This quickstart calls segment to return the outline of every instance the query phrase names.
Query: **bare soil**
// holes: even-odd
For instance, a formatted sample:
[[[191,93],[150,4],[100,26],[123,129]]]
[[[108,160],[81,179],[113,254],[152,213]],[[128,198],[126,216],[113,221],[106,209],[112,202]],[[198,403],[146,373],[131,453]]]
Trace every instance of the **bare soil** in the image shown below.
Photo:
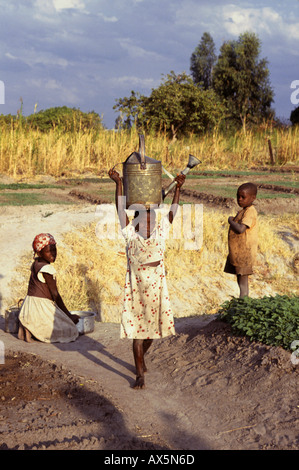
[[[133,390],[134,371],[130,341],[119,341],[119,325],[97,323],[94,332],[80,337],[76,342],[66,345],[27,344],[0,330],[0,337],[6,348],[5,364],[0,366],[0,449],[92,450],[299,450],[298,422],[299,407],[298,390],[299,367],[292,363],[290,353],[280,348],[250,342],[245,338],[233,336],[228,325],[215,319],[196,317],[176,320],[177,336],[155,342],[147,357],[146,390]]]

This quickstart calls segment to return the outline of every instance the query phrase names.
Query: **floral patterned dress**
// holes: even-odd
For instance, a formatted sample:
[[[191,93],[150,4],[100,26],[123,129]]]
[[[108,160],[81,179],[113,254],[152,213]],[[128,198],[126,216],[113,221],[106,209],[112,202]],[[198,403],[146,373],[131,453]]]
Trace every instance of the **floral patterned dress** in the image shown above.
[[[136,232],[134,227],[130,222],[122,231],[126,243],[127,259],[127,268],[124,291],[124,298],[121,325],[121,338],[140,339],[154,339],[164,337],[175,334],[174,321],[166,282],[164,262],[165,240],[167,238],[170,227],[170,223],[168,217],[164,217],[148,239],[145,239]],[[160,261],[159,266],[146,266],[145,264],[155,262]]]

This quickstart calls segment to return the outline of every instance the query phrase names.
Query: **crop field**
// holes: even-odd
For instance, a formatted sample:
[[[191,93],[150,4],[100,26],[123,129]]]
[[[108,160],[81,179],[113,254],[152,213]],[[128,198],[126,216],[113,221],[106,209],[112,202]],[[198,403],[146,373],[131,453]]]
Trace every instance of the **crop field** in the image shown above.
[[[130,154],[138,149],[139,141],[136,129],[129,131],[86,131],[66,132],[56,129],[45,132],[16,126],[10,129],[3,127],[0,133],[0,174],[8,175],[18,179],[41,175],[49,175],[55,177],[71,177],[89,172],[102,176],[106,174],[109,168],[125,160]],[[270,165],[279,168],[283,166],[294,166],[299,164],[299,126],[284,128],[274,128],[271,124],[265,123],[255,130],[237,131],[229,134],[217,129],[202,136],[192,135],[176,140],[172,140],[164,133],[157,134],[146,133],[145,138],[145,153],[150,157],[161,161],[163,166],[170,171],[183,169],[188,159],[188,155],[192,154],[202,161],[201,171],[206,170],[244,171],[256,167],[266,167]]]
[[[113,202],[114,184],[107,177],[107,172],[112,166],[117,165],[116,169],[121,171],[121,164],[133,151],[138,151],[139,139],[136,129],[128,131],[82,131],[79,125],[76,133],[54,129],[44,132],[23,127],[17,123],[13,128],[1,127],[0,138],[0,205],[35,205],[49,202],[64,203],[72,202],[77,198],[107,202]],[[173,175],[185,168],[190,153],[195,156],[202,162],[188,176],[182,196],[182,202],[193,197],[204,202],[223,204],[223,197],[226,205],[235,195],[237,186],[246,181],[252,181],[259,185],[259,199],[286,199],[290,202],[296,198],[299,188],[299,126],[284,128],[277,128],[266,122],[254,130],[238,131],[229,134],[217,129],[202,136],[193,135],[177,140],[170,140],[164,132],[157,135],[149,133],[145,134],[145,151],[146,155],[162,162],[163,167]],[[164,174],[163,185],[167,185],[168,177]]]
[[[182,191],[181,202],[190,202],[190,199],[199,203],[203,203],[220,207],[231,207],[234,203],[238,186],[244,182],[251,181],[258,185],[258,199],[262,207],[266,200],[267,206],[272,202],[275,207],[288,207],[292,213],[298,205],[299,183],[299,167],[294,167],[286,171],[261,170],[241,171],[192,171],[188,176]],[[60,204],[67,204],[85,201],[96,203],[114,203],[114,183],[106,176],[98,177],[94,176],[75,178],[58,178],[49,183],[43,181],[44,177],[40,176],[41,182],[4,182],[0,184],[0,206],[13,205],[19,206],[55,203]],[[163,186],[166,187],[170,181],[169,177],[163,176]],[[171,192],[165,202],[170,202]]]

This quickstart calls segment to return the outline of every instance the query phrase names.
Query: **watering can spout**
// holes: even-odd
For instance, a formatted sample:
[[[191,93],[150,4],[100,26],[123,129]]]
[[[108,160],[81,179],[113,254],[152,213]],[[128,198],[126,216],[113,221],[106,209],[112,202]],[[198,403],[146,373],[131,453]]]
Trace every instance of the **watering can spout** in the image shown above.
[[[180,173],[186,175],[190,170],[202,162],[199,160],[194,156],[190,154],[189,157],[188,163],[184,170]],[[175,181],[173,181],[168,187],[162,190],[162,199],[164,200],[168,193],[176,186],[177,182]]]

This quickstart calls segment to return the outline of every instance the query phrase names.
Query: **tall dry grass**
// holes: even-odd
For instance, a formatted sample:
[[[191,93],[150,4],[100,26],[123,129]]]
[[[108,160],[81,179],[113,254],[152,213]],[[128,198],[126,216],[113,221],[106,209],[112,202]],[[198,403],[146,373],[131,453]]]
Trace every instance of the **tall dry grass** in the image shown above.
[[[17,177],[32,176],[40,174],[45,174],[54,176],[69,175],[73,173],[83,173],[88,170],[97,174],[106,173],[110,167],[125,160],[132,152],[138,150],[138,135],[136,130],[115,132],[104,130],[97,133],[92,131],[63,132],[57,129],[44,133],[36,130],[15,127],[10,129],[3,127],[0,131],[0,173]],[[270,138],[276,163],[280,165],[287,164],[298,164],[299,154],[299,126],[282,129],[275,128],[265,125],[254,131],[248,130],[245,134],[242,130],[232,135],[227,135],[223,132],[216,130],[201,137],[194,135],[175,141],[170,141],[164,133],[157,135],[145,134],[146,154],[151,157],[161,161],[165,168],[176,169],[184,167],[189,154],[193,154],[200,158],[205,168],[233,168],[238,169],[257,164],[266,164],[270,162],[268,142]]]
[[[101,321],[118,322],[120,317],[126,268],[126,261],[123,238],[107,239],[99,239],[96,233],[96,224],[91,224],[77,231],[65,234],[63,241],[58,247],[58,254],[55,265],[59,290],[69,310],[92,310],[97,312]],[[235,277],[224,273],[223,269],[227,254],[227,234],[228,230],[227,215],[220,211],[205,208],[203,212],[203,245],[194,250],[185,250],[184,240],[171,238],[167,240],[165,261],[169,291],[176,317],[207,313],[215,313],[223,302],[231,297],[239,295]],[[270,216],[260,215],[259,220],[259,247],[258,262],[255,275],[250,277],[250,295],[254,297],[277,294],[298,295],[297,274],[293,271],[292,262],[295,251],[281,235],[287,228],[298,237],[298,222],[295,216],[282,216],[273,220]],[[26,294],[27,286],[32,258],[32,253],[22,259],[17,278],[14,284],[14,302]]]

